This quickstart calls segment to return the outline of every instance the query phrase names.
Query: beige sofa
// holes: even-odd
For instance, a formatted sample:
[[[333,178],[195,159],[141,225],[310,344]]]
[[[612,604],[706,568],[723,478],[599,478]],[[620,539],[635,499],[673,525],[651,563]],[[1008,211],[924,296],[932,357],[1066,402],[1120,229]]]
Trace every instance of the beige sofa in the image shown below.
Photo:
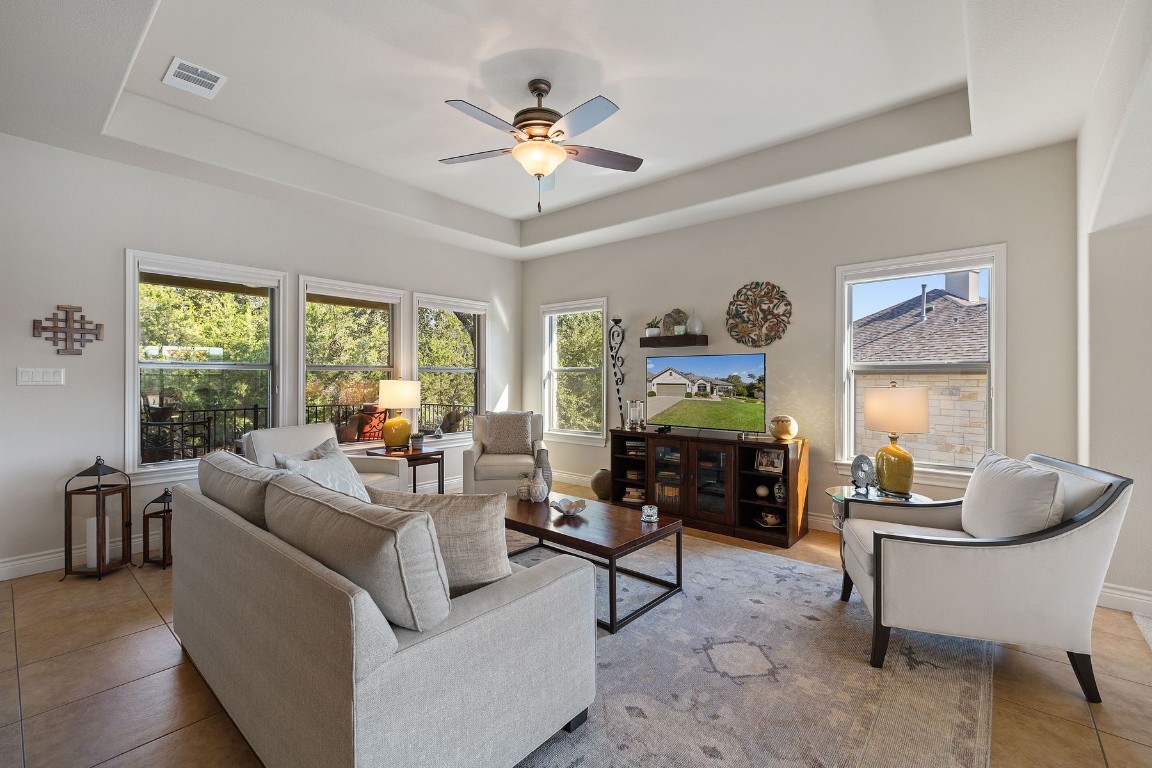
[[[560,730],[580,726],[595,695],[594,568],[575,557],[559,556],[526,570],[513,564],[511,575],[452,600],[447,620],[422,633],[390,625],[368,592],[229,508],[182,484],[174,491],[173,581],[174,629],[187,653],[267,768],[511,767]],[[232,505],[250,515],[264,499],[266,484],[257,499],[248,485]]]

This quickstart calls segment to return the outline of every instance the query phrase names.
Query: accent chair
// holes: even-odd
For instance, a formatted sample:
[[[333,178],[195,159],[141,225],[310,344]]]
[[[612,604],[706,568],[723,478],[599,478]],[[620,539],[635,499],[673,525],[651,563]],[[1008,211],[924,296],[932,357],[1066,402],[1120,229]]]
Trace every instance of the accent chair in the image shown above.
[[[530,451],[523,453],[495,453],[488,451],[490,415],[476,415],[473,419],[473,445],[463,453],[463,492],[467,494],[504,492],[515,497],[522,472],[532,474],[538,457],[547,465],[547,447],[543,440],[543,414],[531,413]]]
[[[336,436],[335,428],[330,422],[254,430],[243,435],[242,442],[244,456],[257,464],[267,467],[276,467],[274,453],[296,454],[305,452]],[[349,455],[348,458],[355,468],[365,486],[388,490],[407,490],[408,462],[402,458]]]
[[[927,505],[901,506],[847,498],[841,547],[844,564],[842,600],[848,602],[854,584],[873,617],[871,666],[882,668],[892,627],[967,638],[1040,646],[1065,651],[1088,702],[1101,701],[1091,665],[1091,637],[1095,608],[1132,491],[1132,479],[1042,455],[1029,455],[1023,463],[990,453],[975,470],[964,498]],[[1038,518],[1033,514],[1030,532],[1006,536],[1017,510],[1028,505],[1042,509]]]

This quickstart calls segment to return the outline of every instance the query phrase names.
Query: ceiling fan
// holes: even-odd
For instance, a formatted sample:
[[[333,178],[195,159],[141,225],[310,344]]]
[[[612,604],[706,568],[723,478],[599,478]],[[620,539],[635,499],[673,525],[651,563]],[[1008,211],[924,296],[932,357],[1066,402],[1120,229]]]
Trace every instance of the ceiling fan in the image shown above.
[[[523,109],[516,113],[512,124],[463,100],[448,100],[446,104],[486,124],[512,135],[516,142],[515,146],[441,159],[440,163],[451,164],[473,161],[510,154],[537,180],[538,190],[545,190],[545,181],[561,163],[568,159],[600,167],[631,172],[636,171],[644,161],[640,158],[594,147],[567,145],[563,143],[592,128],[618,111],[618,106],[603,96],[597,96],[563,115],[552,109],[543,106],[542,99],[550,93],[551,83],[543,79],[534,79],[528,83],[529,92],[538,100],[536,106]]]

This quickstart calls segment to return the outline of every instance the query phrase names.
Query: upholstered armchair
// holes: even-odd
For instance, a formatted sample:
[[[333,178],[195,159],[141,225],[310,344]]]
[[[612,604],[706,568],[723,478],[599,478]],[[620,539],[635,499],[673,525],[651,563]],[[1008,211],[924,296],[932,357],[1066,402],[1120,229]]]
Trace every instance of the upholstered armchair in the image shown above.
[[[274,453],[291,454],[303,453],[336,436],[335,427],[329,422],[254,430],[243,435],[242,444],[245,457],[261,466],[276,467]],[[402,458],[349,455],[348,457],[365,485],[385,490],[407,490],[408,462]]]
[[[463,493],[492,493],[505,492],[514,497],[522,474],[532,473],[538,458],[546,467],[548,463],[547,448],[543,440],[543,414],[531,413],[530,418],[530,448],[521,453],[497,453],[489,450],[493,435],[490,430],[490,420],[493,416],[477,415],[473,417],[473,445],[463,453]],[[501,414],[492,414],[498,418]]]
[[[1091,636],[1094,611],[1132,491],[1131,479],[1045,456],[1031,454],[1023,463],[990,453],[975,470],[964,498],[930,505],[894,505],[851,499],[846,500],[842,540],[844,576],[841,600],[848,601],[854,584],[873,617],[871,666],[883,667],[891,627],[984,640],[1040,646],[1065,651],[1088,702],[1101,701],[1091,665]]]

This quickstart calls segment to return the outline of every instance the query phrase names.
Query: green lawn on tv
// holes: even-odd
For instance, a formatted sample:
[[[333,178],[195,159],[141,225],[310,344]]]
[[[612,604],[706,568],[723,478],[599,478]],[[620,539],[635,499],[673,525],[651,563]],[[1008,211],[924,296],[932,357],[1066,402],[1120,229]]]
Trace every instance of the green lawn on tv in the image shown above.
[[[707,428],[723,430],[762,432],[765,427],[763,402],[748,402],[731,398],[722,398],[718,401],[686,399],[660,412],[648,419],[649,424]]]

